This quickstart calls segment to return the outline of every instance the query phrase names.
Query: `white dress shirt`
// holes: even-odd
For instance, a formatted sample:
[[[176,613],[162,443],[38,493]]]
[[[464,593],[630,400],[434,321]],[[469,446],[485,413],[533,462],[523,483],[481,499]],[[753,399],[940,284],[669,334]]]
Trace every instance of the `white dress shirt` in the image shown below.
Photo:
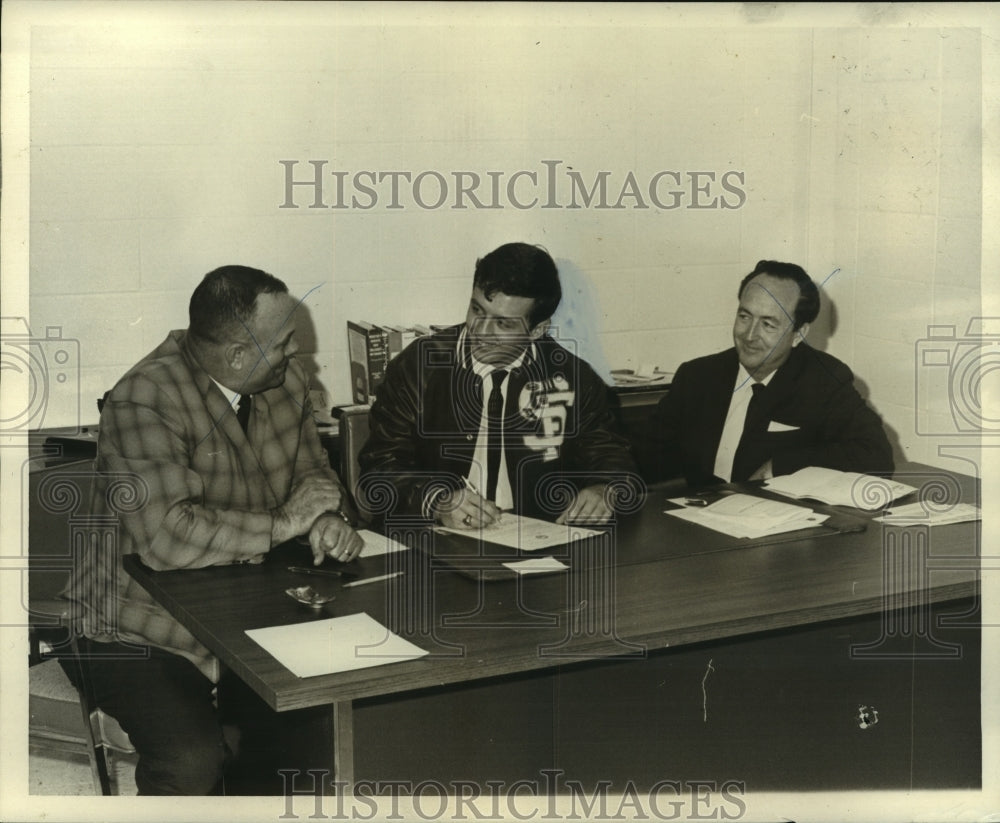
[[[731,480],[734,458],[740,443],[745,423],[749,402],[753,395],[752,386],[756,382],[741,364],[738,370],[733,392],[715,459],[714,474],[727,482]],[[759,382],[764,385],[768,384],[776,372],[772,372]]]

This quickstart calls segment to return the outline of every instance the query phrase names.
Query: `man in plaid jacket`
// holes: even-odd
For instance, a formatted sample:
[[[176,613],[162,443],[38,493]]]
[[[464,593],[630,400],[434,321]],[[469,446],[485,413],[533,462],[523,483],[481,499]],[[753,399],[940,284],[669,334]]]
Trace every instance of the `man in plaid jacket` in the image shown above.
[[[135,781],[140,794],[206,794],[220,791],[223,770],[230,756],[212,694],[220,675],[218,660],[122,570],[120,556],[134,552],[152,569],[196,568],[223,564],[260,562],[271,548],[298,535],[308,535],[315,564],[327,555],[346,562],[359,554],[363,542],[340,511],[344,494],[319,440],[308,396],[307,375],[297,362],[294,317],[298,304],[281,281],[260,270],[230,265],[207,274],[190,299],[190,328],[172,333],[113,387],[101,413],[92,512],[98,516],[106,512],[113,484],[124,475],[136,478],[143,504],[120,516],[119,546],[92,546],[71,576],[66,593],[80,613],[85,654],[97,703],[120,722],[139,752]],[[274,713],[235,682],[233,702],[275,725]],[[306,721],[291,714],[287,729]],[[137,658],[136,646],[149,648]]]

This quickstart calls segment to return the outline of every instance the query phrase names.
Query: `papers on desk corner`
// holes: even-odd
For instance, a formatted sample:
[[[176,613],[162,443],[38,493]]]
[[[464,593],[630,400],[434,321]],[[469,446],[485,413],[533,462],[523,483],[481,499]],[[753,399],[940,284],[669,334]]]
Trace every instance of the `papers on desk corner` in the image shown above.
[[[918,502],[894,508],[890,511],[884,512],[882,520],[883,524],[892,526],[935,525],[942,525],[981,520],[981,510],[974,505],[961,503],[955,504],[945,509],[935,510],[930,503],[926,506]]]
[[[687,506],[685,498],[670,501],[684,508],[669,510],[665,513],[738,538],[757,538],[815,527],[827,520],[829,515],[819,514],[804,507],[744,494],[731,494],[705,507]]]
[[[914,487],[892,480],[854,472],[845,472],[819,467],[807,467],[792,474],[775,477],[766,481],[765,486],[768,490],[799,499],[813,499],[826,504],[848,506],[870,511],[880,509],[894,500],[916,491]]]
[[[364,544],[359,557],[364,558],[371,557],[401,551],[407,551],[409,547],[403,544],[393,540],[386,536],[369,530],[358,530],[358,535],[362,537]]]
[[[566,564],[550,556],[548,557],[540,557],[519,561],[508,562],[501,564],[520,575],[547,573],[562,571],[569,568]]]
[[[525,551],[533,551],[566,544],[602,533],[594,530],[574,525],[561,525],[548,521],[517,515],[511,512],[504,512],[499,522],[479,530],[459,529],[439,527],[439,531],[472,537],[480,537],[485,541],[499,544]]]
[[[249,630],[245,633],[294,674],[301,678],[378,666],[422,657],[428,652],[393,633],[365,613],[295,624]]]

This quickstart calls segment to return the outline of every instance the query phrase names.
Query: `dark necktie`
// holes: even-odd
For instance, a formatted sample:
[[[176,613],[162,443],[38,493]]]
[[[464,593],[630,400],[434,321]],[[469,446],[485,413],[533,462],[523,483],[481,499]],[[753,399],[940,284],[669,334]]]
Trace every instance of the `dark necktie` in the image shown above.
[[[487,404],[487,480],[486,499],[496,501],[496,496],[502,452],[503,397],[501,386],[507,374],[506,370],[497,370],[492,373],[493,386]]]
[[[748,405],[744,426],[740,442],[734,456],[732,475],[732,482],[747,480],[767,459],[759,448],[755,448],[767,426],[767,417],[763,394],[766,387],[763,383],[756,382],[751,387],[753,393]]]
[[[245,433],[247,433],[252,404],[252,395],[241,395],[237,405],[236,415],[241,427]]]

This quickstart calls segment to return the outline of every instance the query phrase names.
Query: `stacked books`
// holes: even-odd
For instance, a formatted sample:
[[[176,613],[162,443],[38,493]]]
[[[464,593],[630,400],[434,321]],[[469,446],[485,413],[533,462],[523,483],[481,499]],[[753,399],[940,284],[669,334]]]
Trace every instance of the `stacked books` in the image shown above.
[[[384,379],[388,363],[419,336],[431,333],[431,328],[424,326],[381,325],[365,321],[347,321],[351,392],[353,404],[370,405]]]

